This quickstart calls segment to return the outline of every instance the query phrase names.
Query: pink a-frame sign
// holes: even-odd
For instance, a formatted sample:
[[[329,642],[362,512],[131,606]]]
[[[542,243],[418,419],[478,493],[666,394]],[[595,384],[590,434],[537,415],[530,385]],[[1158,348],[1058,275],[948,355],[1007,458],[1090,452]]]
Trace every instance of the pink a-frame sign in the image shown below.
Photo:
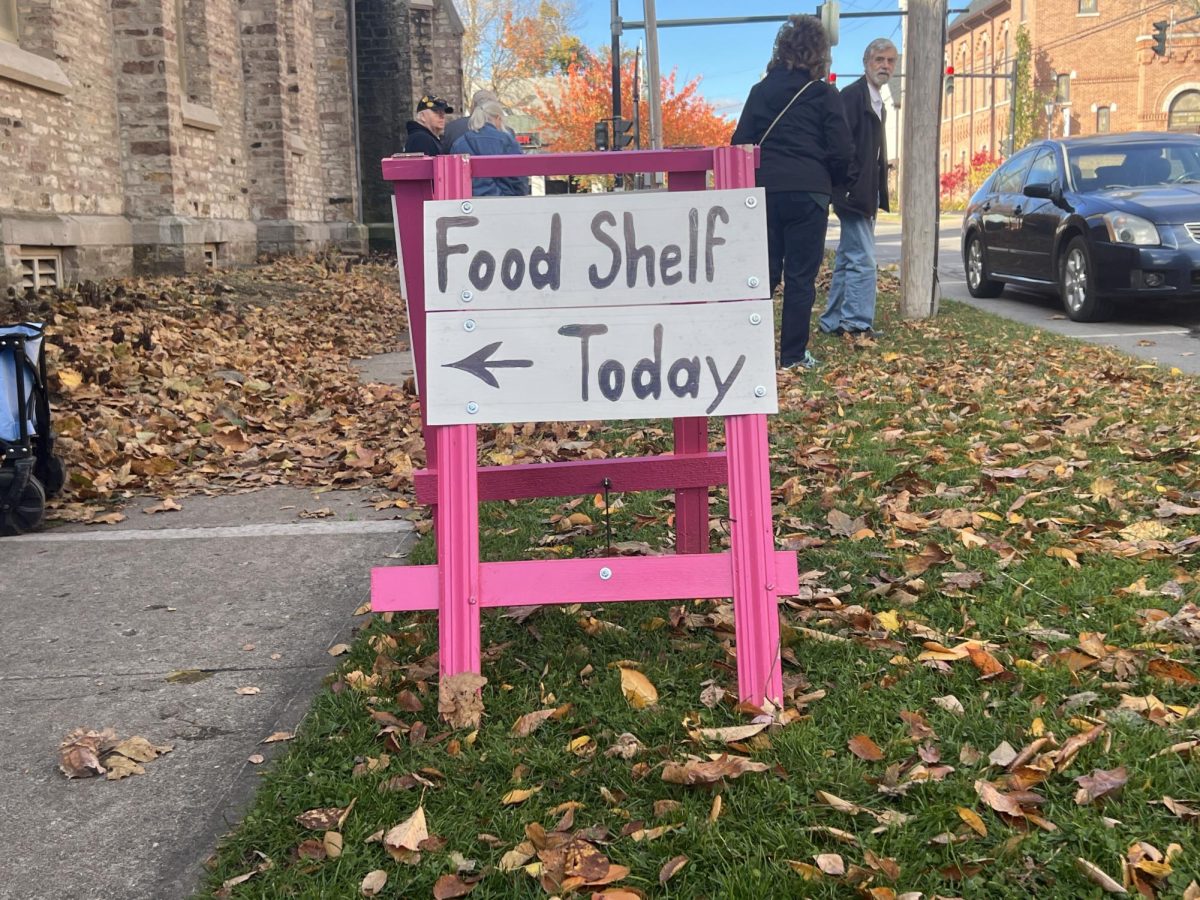
[[[765,267],[762,194],[754,189],[755,147],[533,155],[521,157],[400,157],[383,160],[384,177],[393,183],[397,230],[429,467],[415,475],[417,499],[434,506],[437,564],[372,569],[372,607],[376,612],[438,609],[441,676],[480,671],[480,609],[507,606],[733,597],[739,698],[757,705],[783,703],[777,597],[798,592],[797,554],[775,549],[771,508],[766,414],[775,410],[773,323]],[[675,490],[677,553],[667,556],[492,562],[479,560],[480,501],[594,494],[607,484],[612,491]],[[676,451],[670,455],[519,466],[477,466],[476,422],[560,420],[576,415],[581,419],[672,417]],[[472,177],[617,173],[666,171],[670,195],[610,194],[596,198],[496,199],[471,197]],[[709,551],[708,488],[729,484],[730,550]],[[725,419],[725,451],[708,448],[708,416]],[[540,237],[505,251],[502,236],[528,232]],[[641,341],[622,363],[616,350]]]

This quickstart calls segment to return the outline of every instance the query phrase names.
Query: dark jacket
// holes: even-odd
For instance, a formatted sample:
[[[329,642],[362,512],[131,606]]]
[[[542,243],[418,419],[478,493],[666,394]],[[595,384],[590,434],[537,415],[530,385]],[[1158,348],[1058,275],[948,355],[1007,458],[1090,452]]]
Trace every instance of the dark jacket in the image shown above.
[[[447,154],[451,152],[451,148],[454,142],[465,133],[468,128],[469,120],[469,115],[464,115],[447,123],[446,127],[441,140],[442,153]]]
[[[844,181],[853,152],[850,135],[836,89],[822,79],[813,81],[807,70],[776,66],[761,81],[752,87],[731,140],[732,144],[761,144],[760,161],[755,183],[769,191],[799,191],[832,194],[834,183]],[[779,120],[763,142],[763,135],[779,113],[805,84],[812,83]]]
[[[455,154],[486,155],[522,155],[522,150],[511,133],[497,128],[489,122],[477,131],[467,130],[453,142],[451,152]],[[530,194],[529,178],[523,176],[472,178],[473,196],[517,196]]]
[[[868,83],[865,76],[846,87],[840,95],[855,148],[854,158],[850,166],[845,183],[839,185],[832,200],[836,211],[844,210],[866,216],[875,216],[879,209],[888,210],[887,152],[883,124],[872,107]]]
[[[422,153],[429,156],[436,156],[442,153],[441,143],[433,132],[415,120],[409,120],[406,124],[407,136],[403,152],[410,153]]]

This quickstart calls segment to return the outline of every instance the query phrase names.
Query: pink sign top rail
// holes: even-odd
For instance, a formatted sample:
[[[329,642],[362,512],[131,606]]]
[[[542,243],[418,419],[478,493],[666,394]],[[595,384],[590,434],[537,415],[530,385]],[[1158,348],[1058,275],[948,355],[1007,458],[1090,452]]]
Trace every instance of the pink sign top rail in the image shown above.
[[[714,154],[718,148],[689,148],[681,149],[533,154],[527,155],[479,156],[471,158],[472,177],[490,177],[540,175],[575,175],[618,174],[661,171],[671,173],[705,173],[714,169]],[[383,160],[383,177],[390,181],[432,181],[434,176],[434,157],[398,156]],[[757,167],[757,147],[754,160]]]

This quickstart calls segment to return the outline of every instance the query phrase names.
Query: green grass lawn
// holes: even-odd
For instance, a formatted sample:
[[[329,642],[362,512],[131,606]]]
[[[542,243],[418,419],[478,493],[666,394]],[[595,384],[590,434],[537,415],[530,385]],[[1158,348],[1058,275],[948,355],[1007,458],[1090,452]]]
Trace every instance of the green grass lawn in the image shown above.
[[[1186,604],[1200,602],[1200,408],[1196,380],[948,303],[935,321],[904,324],[890,294],[880,300],[885,340],[864,346],[818,336],[812,348],[825,366],[780,382],[781,411],[770,420],[778,545],[799,549],[802,594],[781,604],[788,703],[783,721],[728,746],[702,740],[698,729],[750,724],[755,712],[738,708],[729,600],[541,608],[526,617],[484,613],[483,725],[453,731],[438,717],[435,615],[365,616],[362,632],[285,754],[268,767],[256,802],[216,855],[205,895],[236,876],[259,870],[223,894],[236,897],[355,897],[369,872],[387,873],[380,896],[503,898],[567,896],[726,898],[931,896],[1075,898],[1103,896],[1099,872],[1148,896],[1181,897],[1200,874],[1200,753],[1187,748],[1200,734],[1196,665],[1200,623]],[[601,555],[607,545],[601,509],[588,497],[488,504],[482,514],[481,552],[486,560]],[[509,428],[479,433],[484,462],[556,455],[568,438],[620,456],[667,450],[662,423],[619,423],[570,433]],[[627,550],[670,551],[672,496],[652,493],[613,496],[612,539]],[[723,752],[766,764],[737,778],[694,787],[663,781],[668,765]],[[395,860],[378,838],[422,809],[429,834],[417,859]],[[636,668],[657,688],[657,704],[637,709],[622,695],[620,667]],[[728,546],[724,491],[713,491],[712,547]],[[296,818],[310,809],[350,807],[343,820],[304,828]],[[511,733],[520,716],[545,708],[559,711],[526,737]],[[608,753],[627,732],[638,740],[635,756]],[[433,536],[426,534],[412,561],[434,561]]]

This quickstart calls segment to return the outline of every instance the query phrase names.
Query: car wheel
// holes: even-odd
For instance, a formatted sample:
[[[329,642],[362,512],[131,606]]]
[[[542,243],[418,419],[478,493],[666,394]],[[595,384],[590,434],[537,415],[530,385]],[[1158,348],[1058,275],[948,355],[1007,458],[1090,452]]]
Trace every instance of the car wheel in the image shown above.
[[[1094,322],[1110,319],[1115,305],[1111,299],[1098,297],[1086,240],[1079,235],[1070,240],[1060,266],[1060,293],[1065,310],[1070,319],[1080,322]]]
[[[972,297],[979,298],[994,298],[1000,295],[1004,287],[1003,283],[989,278],[985,265],[983,247],[978,235],[972,235],[969,239],[964,261],[966,272],[968,290]]]

